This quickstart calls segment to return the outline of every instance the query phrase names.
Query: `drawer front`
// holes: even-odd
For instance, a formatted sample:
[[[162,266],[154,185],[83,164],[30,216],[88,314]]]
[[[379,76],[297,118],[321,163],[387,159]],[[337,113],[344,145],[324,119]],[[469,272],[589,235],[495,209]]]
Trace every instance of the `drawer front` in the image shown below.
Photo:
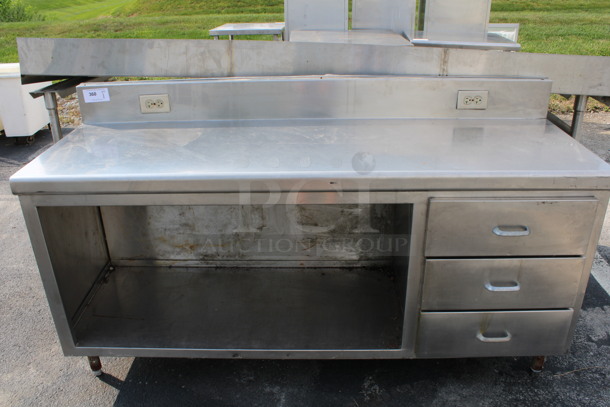
[[[439,259],[426,261],[422,305],[422,310],[472,310],[572,308],[574,304],[584,264],[584,258],[528,258],[524,259]]]
[[[470,199],[458,200],[432,199],[430,205],[426,244],[426,257],[513,256],[583,255],[588,245],[597,207],[597,200],[593,198],[571,198],[569,199],[541,199],[537,200],[519,199],[502,200],[484,199]]]
[[[471,312],[425,312],[421,314],[417,338],[416,357],[468,357],[491,356],[531,356],[561,354],[567,350],[569,330],[573,314],[573,310],[556,310],[552,311]]]

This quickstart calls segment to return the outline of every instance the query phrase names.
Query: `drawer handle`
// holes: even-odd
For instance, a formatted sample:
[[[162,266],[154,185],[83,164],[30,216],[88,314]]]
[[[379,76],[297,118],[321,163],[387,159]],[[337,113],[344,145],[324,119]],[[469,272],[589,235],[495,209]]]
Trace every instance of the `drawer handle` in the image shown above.
[[[498,343],[507,342],[511,340],[512,339],[512,335],[507,331],[506,330],[504,336],[498,337],[488,337],[484,335],[484,334],[480,332],[476,335],[477,339],[481,341],[481,342],[490,343]]]
[[[508,284],[511,284],[509,285],[501,286],[495,285],[490,282],[486,282],[484,286],[488,291],[495,292],[514,292],[519,291],[521,287],[520,286],[519,282],[514,281]]]
[[[510,237],[527,236],[530,234],[530,229],[526,226],[497,226],[493,228],[493,233],[498,236],[506,237]]]

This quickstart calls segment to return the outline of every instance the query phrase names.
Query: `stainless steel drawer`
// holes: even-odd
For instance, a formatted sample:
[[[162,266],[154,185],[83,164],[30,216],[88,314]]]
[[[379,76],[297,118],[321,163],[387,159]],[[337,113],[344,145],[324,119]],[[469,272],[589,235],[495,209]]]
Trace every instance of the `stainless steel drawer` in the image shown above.
[[[432,199],[430,205],[426,244],[426,257],[511,256],[583,255],[588,245],[597,206],[597,200],[593,198],[571,198],[567,199]]]
[[[520,258],[516,259],[438,259],[426,261],[422,305],[422,310],[469,310],[570,308],[574,306],[574,301],[576,297],[584,263],[584,258]]]
[[[570,325],[573,314],[573,310],[555,310],[551,311],[463,312],[421,312],[416,349],[416,357],[467,357],[490,356],[530,356],[560,354],[566,352]]]

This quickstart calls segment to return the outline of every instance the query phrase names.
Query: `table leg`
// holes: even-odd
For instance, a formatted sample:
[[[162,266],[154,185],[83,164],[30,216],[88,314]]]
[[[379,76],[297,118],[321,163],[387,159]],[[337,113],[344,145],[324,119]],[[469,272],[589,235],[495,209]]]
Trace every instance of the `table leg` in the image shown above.
[[[582,136],[581,130],[582,128],[581,124],[584,118],[584,114],[586,111],[587,99],[589,98],[585,95],[575,95],[574,111],[572,121],[572,131],[571,136],[577,140],[581,142]]]
[[[45,106],[48,112],[49,116],[52,138],[54,143],[58,142],[62,137],[62,132],[60,123],[59,118],[57,101],[57,97],[55,92],[49,91],[44,93]]]

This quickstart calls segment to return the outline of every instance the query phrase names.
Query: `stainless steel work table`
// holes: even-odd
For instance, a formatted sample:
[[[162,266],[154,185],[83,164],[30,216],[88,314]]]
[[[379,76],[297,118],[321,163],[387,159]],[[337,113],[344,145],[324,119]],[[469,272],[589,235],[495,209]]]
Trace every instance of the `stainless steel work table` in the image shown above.
[[[496,50],[518,50],[516,26],[489,26],[489,0],[467,1],[471,7],[460,7],[452,0],[429,2],[424,11],[412,1],[360,1],[353,3],[353,30],[348,31],[348,1],[292,0],[285,2],[286,42],[263,41],[19,39],[23,82],[86,76],[194,78],[87,83],[76,87],[84,124],[15,174],[9,182],[19,200],[64,355],[87,356],[93,373],[101,375],[101,356],[311,359],[378,359],[535,356],[532,370],[540,372],[545,356],[567,353],[575,331],[610,196],[610,167],[547,119],[550,93],[608,96],[607,58],[524,54]],[[274,34],[277,40],[285,24],[226,24],[210,31],[210,35]]]
[[[78,88],[85,123],[14,175],[9,184],[19,197],[64,354],[92,357],[92,367],[99,371],[99,356],[135,356],[261,358],[410,358],[547,355],[565,352],[570,344],[610,194],[610,168],[606,163],[544,119],[551,83],[541,78],[403,77],[327,77],[244,78],[85,84]],[[460,91],[473,90],[489,99],[485,109],[459,109]],[[109,100],[82,102],[102,87]],[[155,102],[153,114],[142,100]]]

